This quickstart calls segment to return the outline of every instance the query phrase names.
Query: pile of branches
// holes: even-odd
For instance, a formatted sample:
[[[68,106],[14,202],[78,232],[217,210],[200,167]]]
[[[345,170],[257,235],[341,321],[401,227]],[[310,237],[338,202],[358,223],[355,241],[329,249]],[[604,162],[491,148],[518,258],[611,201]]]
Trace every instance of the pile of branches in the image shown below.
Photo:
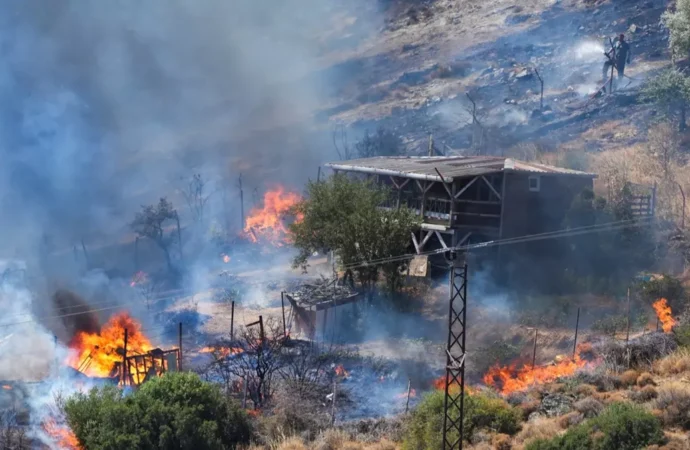
[[[297,302],[307,306],[312,306],[321,303],[336,300],[350,298],[358,293],[345,284],[341,285],[337,283],[337,278],[329,279],[322,276],[320,280],[316,280],[311,283],[303,283],[299,289],[288,294]]]
[[[606,367],[616,371],[632,368],[641,367],[650,367],[654,361],[668,355],[677,349],[677,344],[673,335],[659,332],[655,332],[632,339],[627,343],[613,339],[604,339],[594,344],[593,348],[597,354],[601,356]]]

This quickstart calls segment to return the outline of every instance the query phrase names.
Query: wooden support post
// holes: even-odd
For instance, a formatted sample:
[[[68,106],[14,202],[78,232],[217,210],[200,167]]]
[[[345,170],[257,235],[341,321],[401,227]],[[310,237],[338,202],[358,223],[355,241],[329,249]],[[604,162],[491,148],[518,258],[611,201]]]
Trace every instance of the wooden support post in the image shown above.
[[[127,354],[128,332],[127,328],[125,328],[124,332],[124,336],[123,357],[121,371],[121,379],[123,386],[125,385],[126,381],[126,368]]]
[[[317,182],[320,182],[321,172],[321,168],[319,165],[317,173]]]
[[[282,314],[282,318],[284,333],[284,337],[286,338],[288,337],[287,333],[286,322],[285,312],[284,297],[284,293],[285,292],[281,291],[281,304]]]
[[[453,228],[454,223],[455,207],[456,207],[455,196],[457,190],[456,183],[454,180],[451,185],[450,209],[449,220],[449,228]]]
[[[630,288],[628,288],[627,291],[627,311],[626,318],[627,316],[626,323],[626,345],[628,344],[630,335]]]
[[[411,381],[412,380],[408,379],[407,398],[406,402],[405,413],[408,413],[409,409],[410,396],[411,392]]]
[[[535,73],[540,82],[540,110],[543,110],[543,106],[544,88],[544,82],[538,71],[538,70],[535,66],[534,71]]]
[[[331,421],[331,425],[332,427],[335,423],[336,409],[337,389],[337,377],[334,381],[333,396],[332,402]]]
[[[265,339],[264,328],[263,318],[260,314],[259,318],[260,334],[260,343],[262,348],[263,348]]]
[[[244,210],[243,196],[242,177],[241,173],[240,172],[239,179],[240,203],[241,221],[241,229],[244,229],[245,225]]]
[[[433,137],[433,136],[430,132],[429,137],[428,152],[428,156],[434,156]]]
[[[178,359],[179,357],[178,366],[178,371],[182,371],[183,348],[182,343],[182,329],[183,325],[182,322],[179,322],[178,333]]]
[[[576,352],[578,335],[579,327],[580,311],[580,307],[578,307],[577,314],[576,322],[575,335],[573,349],[573,358],[575,358]]]
[[[230,331],[230,335],[231,341],[234,341],[234,315],[235,305],[235,301],[233,300],[231,304],[231,316]]]
[[[534,344],[533,349],[533,353],[532,368],[534,371],[536,360],[537,343],[538,333],[538,328],[535,328]]]

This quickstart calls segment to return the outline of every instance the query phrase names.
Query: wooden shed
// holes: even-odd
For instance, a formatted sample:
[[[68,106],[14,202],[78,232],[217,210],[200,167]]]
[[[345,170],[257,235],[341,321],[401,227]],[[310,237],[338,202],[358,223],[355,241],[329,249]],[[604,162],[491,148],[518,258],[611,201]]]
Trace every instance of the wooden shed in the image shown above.
[[[502,157],[480,156],[431,156],[427,157],[377,157],[336,162],[325,164],[334,171],[359,174],[392,189],[395,194],[386,207],[405,205],[417,211],[423,218],[421,230],[410,237],[417,254],[429,250],[531,235],[562,229],[566,214],[576,196],[586,189],[593,189],[594,174]]]

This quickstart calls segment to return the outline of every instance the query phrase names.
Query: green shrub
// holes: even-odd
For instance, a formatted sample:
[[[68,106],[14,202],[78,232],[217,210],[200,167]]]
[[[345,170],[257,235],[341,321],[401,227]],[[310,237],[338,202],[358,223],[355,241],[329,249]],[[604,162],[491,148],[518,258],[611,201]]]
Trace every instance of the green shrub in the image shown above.
[[[239,444],[249,443],[251,428],[248,417],[240,407],[223,395],[217,386],[201,381],[197,375],[176,373],[151,380],[127,397],[116,387],[95,388],[87,394],[79,394],[67,400],[65,407],[68,422],[82,446],[90,450],[116,450],[153,448],[170,449],[234,449]]]
[[[551,440],[536,440],[526,446],[526,450],[633,450],[642,449],[650,445],[663,443],[663,434],[659,420],[642,407],[625,403],[614,403],[608,407],[598,416],[570,429],[566,433]]]
[[[672,331],[677,342],[679,346],[684,347],[690,347],[690,324],[684,324],[682,325],[678,325],[674,327]]]
[[[686,293],[681,281],[674,277],[667,275],[663,275],[652,279],[640,281],[637,286],[640,297],[644,304],[650,304],[661,298],[667,298],[669,305],[674,311],[681,311],[685,305],[686,297]]]
[[[465,395],[464,404],[463,434],[467,441],[476,431],[485,430],[511,435],[515,434],[520,428],[521,414],[519,409],[510,406],[502,399],[481,394]],[[407,422],[403,446],[404,450],[436,450],[442,447],[442,435],[444,404],[444,392],[436,391],[426,396],[413,412]],[[451,440],[457,439],[457,435],[451,435]],[[454,416],[456,420],[459,415]]]

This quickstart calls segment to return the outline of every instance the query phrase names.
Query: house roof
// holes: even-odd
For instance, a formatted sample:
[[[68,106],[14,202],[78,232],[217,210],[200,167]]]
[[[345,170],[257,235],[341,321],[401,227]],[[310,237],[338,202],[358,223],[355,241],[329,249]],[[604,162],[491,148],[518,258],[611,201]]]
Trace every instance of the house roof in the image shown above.
[[[450,182],[452,179],[506,172],[520,172],[544,174],[554,174],[566,176],[581,176],[591,178],[596,178],[595,174],[536,163],[519,161],[511,158],[487,156],[436,156],[422,157],[396,156],[394,157],[373,157],[328,163],[324,165],[335,170],[359,172],[398,176],[409,178]],[[443,175],[443,180],[439,177],[437,170]]]

